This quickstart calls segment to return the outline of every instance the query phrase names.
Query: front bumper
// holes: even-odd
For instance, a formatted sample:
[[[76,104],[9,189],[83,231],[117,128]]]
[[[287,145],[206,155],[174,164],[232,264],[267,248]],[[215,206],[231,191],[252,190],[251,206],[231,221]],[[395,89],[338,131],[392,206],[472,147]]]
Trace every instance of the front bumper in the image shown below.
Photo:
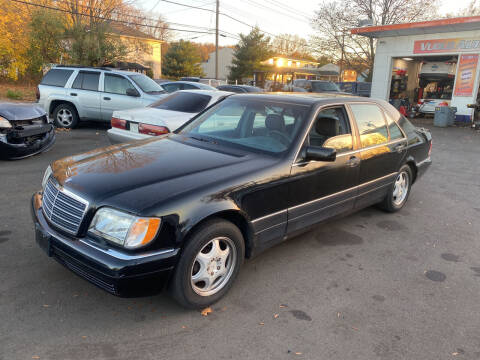
[[[105,248],[88,238],[70,238],[59,233],[48,224],[41,209],[41,193],[35,193],[32,198],[31,208],[35,229],[35,236],[37,244],[50,256],[83,278],[114,295],[125,297],[147,295],[159,292],[165,287],[177,261],[179,249],[170,249],[150,251],[142,254],[122,252],[113,248]]]
[[[13,130],[7,134],[0,134],[0,158],[12,160],[25,158],[47,150],[55,143],[55,128],[50,124],[39,126],[35,126],[27,127],[22,130]],[[41,135],[40,137],[34,140],[28,139],[33,136],[37,136]]]
[[[124,143],[127,142],[144,139],[151,138],[152,136],[144,134],[136,133],[128,130],[124,130],[115,128],[112,128],[107,131],[107,136],[112,144]]]

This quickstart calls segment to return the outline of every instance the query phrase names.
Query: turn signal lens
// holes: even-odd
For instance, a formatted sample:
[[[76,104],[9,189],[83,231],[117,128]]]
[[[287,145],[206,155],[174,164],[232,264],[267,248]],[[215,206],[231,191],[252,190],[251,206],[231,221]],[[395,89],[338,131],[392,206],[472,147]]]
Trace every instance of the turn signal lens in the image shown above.
[[[156,218],[138,218],[132,225],[129,232],[124,245],[127,248],[135,248],[143,246],[154,240],[157,234],[158,230],[160,226],[160,219]]]
[[[159,126],[141,123],[140,122],[138,129],[139,133],[145,134],[153,136],[157,136],[166,134],[170,132],[168,128],[163,126]]]
[[[126,124],[127,122],[128,121],[113,117],[111,119],[111,124],[112,128],[126,129]]]

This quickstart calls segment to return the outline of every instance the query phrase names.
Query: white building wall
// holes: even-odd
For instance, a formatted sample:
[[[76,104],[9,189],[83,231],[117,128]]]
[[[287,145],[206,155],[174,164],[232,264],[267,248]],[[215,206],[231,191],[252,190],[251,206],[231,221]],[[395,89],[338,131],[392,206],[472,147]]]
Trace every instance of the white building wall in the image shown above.
[[[233,55],[233,48],[223,48],[219,50],[218,57],[219,62],[218,71],[218,80],[227,80],[230,70],[230,66],[232,65]],[[209,60],[201,64],[204,73],[206,78],[210,78],[215,79],[215,51],[209,54]]]
[[[439,56],[445,55],[476,54],[480,51],[458,52],[439,52],[428,54],[414,54],[414,42],[418,40],[450,39],[480,39],[480,30],[474,31],[452,32],[406,36],[379,38],[377,44],[372,81],[371,97],[383,99],[388,101],[391,82],[393,58],[398,57]],[[478,64],[473,93],[471,97],[460,97],[452,95],[451,106],[458,107],[457,115],[473,115],[473,110],[466,108],[467,104],[474,103],[476,98],[479,84],[480,68],[480,64]]]

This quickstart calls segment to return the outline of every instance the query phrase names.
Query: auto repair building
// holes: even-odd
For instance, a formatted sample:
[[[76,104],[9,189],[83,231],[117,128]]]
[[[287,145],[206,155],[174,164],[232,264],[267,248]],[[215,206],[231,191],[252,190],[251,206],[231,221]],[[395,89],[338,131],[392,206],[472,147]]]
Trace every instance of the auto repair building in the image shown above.
[[[480,72],[478,66],[480,51],[480,16],[473,16],[403,24],[397,24],[381,26],[370,26],[352,29],[350,33],[362,36],[377,38],[377,43],[373,74],[371,96],[393,102],[395,99],[408,98],[411,103],[425,104],[425,113],[434,112],[435,106],[449,105],[457,108],[456,121],[470,122],[473,115],[473,109],[468,109],[467,104],[475,103],[478,93]]]

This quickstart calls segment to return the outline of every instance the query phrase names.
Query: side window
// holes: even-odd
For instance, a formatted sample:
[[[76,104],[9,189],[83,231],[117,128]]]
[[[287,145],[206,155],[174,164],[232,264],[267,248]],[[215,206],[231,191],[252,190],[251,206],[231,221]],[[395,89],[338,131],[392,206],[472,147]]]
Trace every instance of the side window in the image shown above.
[[[319,113],[309,134],[309,141],[310,145],[314,146],[334,148],[339,153],[352,150],[353,146],[353,140],[346,112],[343,106],[325,109]]]
[[[183,84],[183,88],[181,88],[187,90],[194,89],[198,89],[198,88],[190,84]]]
[[[395,122],[391,116],[386,112],[385,113],[387,120],[388,127],[390,135],[390,140],[395,140],[403,138],[404,136],[399,127]]]
[[[81,72],[80,71],[77,75],[77,76],[72,85],[72,88],[77,89],[81,89],[82,87],[83,77],[83,73]]]
[[[41,82],[42,85],[48,85],[53,86],[64,87],[73,72],[73,70],[68,70],[58,69],[54,68],[47,72],[43,78]]]
[[[105,74],[104,89],[105,92],[117,94],[126,95],[126,92],[128,88],[134,88],[132,84],[125,78],[121,76],[113,75],[109,74]]]
[[[100,75],[100,73],[96,72],[85,72],[84,74],[82,88],[83,89],[85,90],[98,91],[98,87]]]
[[[170,93],[179,90],[179,84],[175,84],[171,83],[173,84],[166,84],[162,85],[165,89],[166,91]]]
[[[96,72],[87,72],[81,71],[77,76],[71,88],[89,90],[94,91],[98,91],[98,85],[99,81],[100,73]]]
[[[377,105],[373,104],[350,104],[351,108],[355,118],[359,132],[362,147],[367,147],[385,143],[388,141],[388,131],[383,113]]]

